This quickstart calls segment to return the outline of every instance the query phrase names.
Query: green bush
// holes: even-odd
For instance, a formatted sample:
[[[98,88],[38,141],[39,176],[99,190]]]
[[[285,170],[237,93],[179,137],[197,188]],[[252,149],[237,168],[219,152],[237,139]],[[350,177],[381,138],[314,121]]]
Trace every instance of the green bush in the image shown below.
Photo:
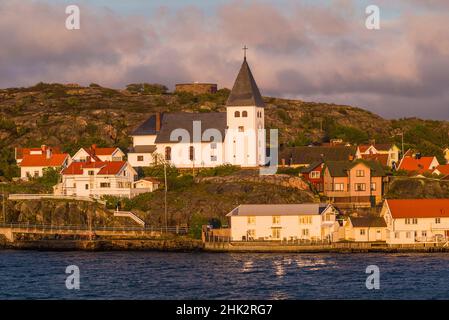
[[[230,175],[240,170],[239,166],[235,166],[230,164],[226,164],[211,168],[205,168],[200,170],[198,174],[200,176],[206,177],[207,176],[225,176]]]
[[[165,94],[168,92],[168,88],[165,85],[159,84],[139,83],[133,83],[135,84],[130,84],[126,86],[126,90],[133,93],[148,94]]]
[[[196,239],[200,239],[201,237],[202,230],[202,226],[208,224],[208,219],[203,216],[199,213],[193,213],[190,220],[189,227],[189,235]]]

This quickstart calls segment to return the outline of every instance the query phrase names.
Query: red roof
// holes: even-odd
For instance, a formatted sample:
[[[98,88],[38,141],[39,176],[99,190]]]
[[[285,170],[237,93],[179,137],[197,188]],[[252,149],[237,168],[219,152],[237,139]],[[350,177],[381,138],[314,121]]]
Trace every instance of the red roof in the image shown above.
[[[112,155],[117,148],[98,148],[98,147],[94,149],[95,156],[96,155]],[[92,152],[92,149],[91,150]]]
[[[384,166],[388,166],[388,159],[389,155],[387,154],[382,154],[376,153],[378,154],[363,154],[361,155],[362,159],[379,162],[380,164]]]
[[[43,155],[25,155],[23,158],[22,162],[20,163],[20,167],[57,167],[62,166],[68,157],[70,155],[66,154],[52,154],[48,159],[45,154]]]
[[[436,171],[437,170],[443,175],[449,175],[449,164],[445,164],[447,165],[440,165],[436,167]]]
[[[391,213],[391,214],[394,219],[401,218],[422,218],[445,217],[449,217],[449,199],[402,199],[396,200],[388,199],[386,201]]]
[[[126,163],[126,161],[115,161],[111,162],[108,161],[104,162],[74,162],[70,164],[67,168],[62,171],[62,174],[71,175],[83,175],[83,169],[95,169],[101,168],[97,174],[98,175],[114,175],[120,172],[120,171]]]
[[[18,159],[22,159],[23,157],[27,155],[31,155],[32,151],[34,153],[40,152],[40,154],[44,154],[47,149],[52,150],[50,151],[54,154],[61,154],[61,151],[59,147],[52,147],[43,145],[43,146],[36,148],[16,148],[16,160]]]
[[[422,157],[418,159],[417,159],[410,157],[407,157],[403,158],[399,165],[398,169],[402,170],[411,171],[415,171],[421,173],[427,172],[433,169],[430,166],[435,157]]]

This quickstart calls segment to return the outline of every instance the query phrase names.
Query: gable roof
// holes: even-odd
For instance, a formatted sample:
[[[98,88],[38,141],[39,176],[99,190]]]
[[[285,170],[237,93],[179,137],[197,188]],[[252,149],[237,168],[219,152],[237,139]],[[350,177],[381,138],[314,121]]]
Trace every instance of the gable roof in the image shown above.
[[[429,171],[431,168],[430,168],[432,161],[436,158],[434,157],[422,157],[418,159],[411,157],[404,157],[400,163],[398,167],[399,170],[414,171],[421,173]]]
[[[230,94],[226,103],[226,106],[251,106],[264,107],[265,104],[259,90],[246,59],[245,57]]]
[[[354,157],[356,149],[354,147],[340,146],[334,146],[330,147],[326,146],[301,146],[299,147],[289,147],[285,148],[279,152],[279,160],[285,159],[286,163],[295,164],[309,164],[314,163],[320,161],[336,161],[349,160],[350,157]]]
[[[117,150],[121,150],[117,147],[109,147],[103,148],[95,147],[95,149],[90,148],[90,150],[94,152],[96,156],[97,155],[113,155],[116,151]]]
[[[449,175],[449,164],[444,164],[446,165],[440,165],[436,167],[434,171],[438,170],[440,173],[441,174],[447,176],[445,175]]]
[[[384,166],[388,166],[388,164],[389,154],[382,154],[378,153],[376,154],[363,154],[361,155],[362,159],[370,161],[374,161],[378,162],[382,165]]]
[[[349,218],[352,225],[352,226],[357,228],[360,227],[387,227],[385,220],[383,217],[371,216],[366,216],[364,217],[351,217]]]
[[[39,148],[16,148],[15,151],[15,156],[16,160],[24,159],[22,158],[27,155],[31,155],[31,153],[36,153],[36,155],[41,154],[45,154],[46,151],[49,150],[54,154],[61,154],[61,151],[59,147],[55,147],[47,146],[44,145]]]
[[[323,213],[328,207],[332,207],[332,205],[324,203],[307,203],[303,204],[243,204],[235,208],[225,216],[264,216],[277,215],[281,216],[296,215],[318,215]]]
[[[445,217],[449,217],[449,199],[387,199],[386,202],[391,214],[394,219],[401,218],[424,218]]]
[[[302,168],[301,168],[300,172],[303,173],[309,173],[315,170],[315,169],[323,164],[323,161],[317,161],[313,163],[312,163],[306,167]]]
[[[121,170],[127,163],[126,161],[108,161],[104,162],[73,162],[66,168],[60,173],[70,175],[83,175],[83,169],[96,169],[101,168],[96,175],[114,175],[118,174]]]
[[[377,162],[361,160],[360,159],[355,161],[326,161],[325,165],[328,169],[331,176],[334,177],[348,177],[347,172],[356,165],[361,163],[370,168],[371,176],[376,177],[380,177],[385,176],[385,172],[381,165]]]
[[[130,147],[128,153],[153,153],[155,150],[156,152],[157,146],[155,145],[136,145],[138,146]]]
[[[45,154],[41,155],[26,155],[24,156],[22,162],[18,165],[21,167],[58,167],[62,166],[69,156],[68,154],[53,154],[49,157],[45,156],[47,155]]]
[[[174,113],[164,114],[161,124],[161,129],[156,138],[154,143],[176,143],[176,141],[171,141],[170,136],[173,131],[177,129],[185,129],[189,134],[191,142],[193,138],[193,121],[201,121],[201,136],[208,129],[215,129],[219,131],[221,135],[221,141],[215,141],[220,142],[224,141],[227,123],[226,118],[226,112],[212,112],[210,113]],[[211,141],[211,139],[205,140],[201,137],[202,141],[207,142]]]

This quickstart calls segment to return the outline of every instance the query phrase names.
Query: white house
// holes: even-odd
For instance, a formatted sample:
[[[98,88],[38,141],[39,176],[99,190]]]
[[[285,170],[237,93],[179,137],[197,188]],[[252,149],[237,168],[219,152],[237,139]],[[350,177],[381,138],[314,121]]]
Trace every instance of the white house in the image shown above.
[[[45,169],[49,168],[58,169],[62,169],[69,165],[70,161],[70,155],[64,153],[52,154],[49,150],[41,154],[32,154],[24,155],[19,164],[20,169],[21,173],[21,179],[25,180],[29,178],[42,177]]]
[[[62,178],[62,182],[55,187],[55,193],[64,195],[88,197],[100,197],[104,195],[108,195],[132,198],[134,196],[143,192],[148,192],[144,189],[136,189],[133,184],[137,177],[137,173],[129,163],[125,161],[109,161],[107,162],[73,162],[61,172]]]
[[[56,154],[60,154],[62,153],[59,147],[54,147],[45,145],[41,145],[41,147],[35,148],[15,148],[15,158],[17,165],[20,165],[21,161],[22,161],[24,156],[31,155],[39,155]]]
[[[388,244],[410,244],[424,242],[430,242],[445,241],[449,240],[449,199],[389,199],[384,202],[381,214],[385,219],[387,226],[387,235],[386,239]]]
[[[166,113],[152,115],[136,129],[132,133],[133,145],[128,154],[128,160],[133,167],[151,166],[161,159],[181,168],[204,167],[213,167],[225,164],[231,164],[246,167],[256,167],[265,164],[264,109],[265,105],[245,57],[226,104],[226,112],[194,113]]]
[[[75,154],[72,158],[72,161],[79,162],[84,162],[89,161],[93,162],[102,161],[123,161],[125,157],[124,152],[120,148],[116,147],[111,147],[103,148],[97,147],[94,143],[91,147],[87,148],[80,148]]]
[[[347,221],[344,224],[344,238],[339,240],[345,240],[359,242],[367,242],[382,241],[386,241],[386,234],[387,226],[385,221],[383,217],[373,216],[366,216],[362,217],[349,217]]]
[[[149,192],[153,192],[153,191],[158,189],[160,185],[160,182],[157,180],[153,178],[149,177],[145,177],[133,183],[133,188],[138,189],[146,189],[148,193]]]
[[[337,210],[331,205],[322,203],[308,203],[304,204],[245,204],[237,207],[227,214],[230,219],[231,238],[233,241],[248,240],[294,240],[298,239],[305,240],[331,240],[332,235],[338,226],[336,219]]]

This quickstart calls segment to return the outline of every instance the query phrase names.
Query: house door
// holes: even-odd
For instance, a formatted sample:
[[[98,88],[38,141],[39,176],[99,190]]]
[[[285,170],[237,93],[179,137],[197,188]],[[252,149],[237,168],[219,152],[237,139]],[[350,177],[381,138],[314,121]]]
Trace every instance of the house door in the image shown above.
[[[382,239],[382,235],[381,230],[377,230],[376,233],[376,237],[375,235],[376,241],[381,241]]]

